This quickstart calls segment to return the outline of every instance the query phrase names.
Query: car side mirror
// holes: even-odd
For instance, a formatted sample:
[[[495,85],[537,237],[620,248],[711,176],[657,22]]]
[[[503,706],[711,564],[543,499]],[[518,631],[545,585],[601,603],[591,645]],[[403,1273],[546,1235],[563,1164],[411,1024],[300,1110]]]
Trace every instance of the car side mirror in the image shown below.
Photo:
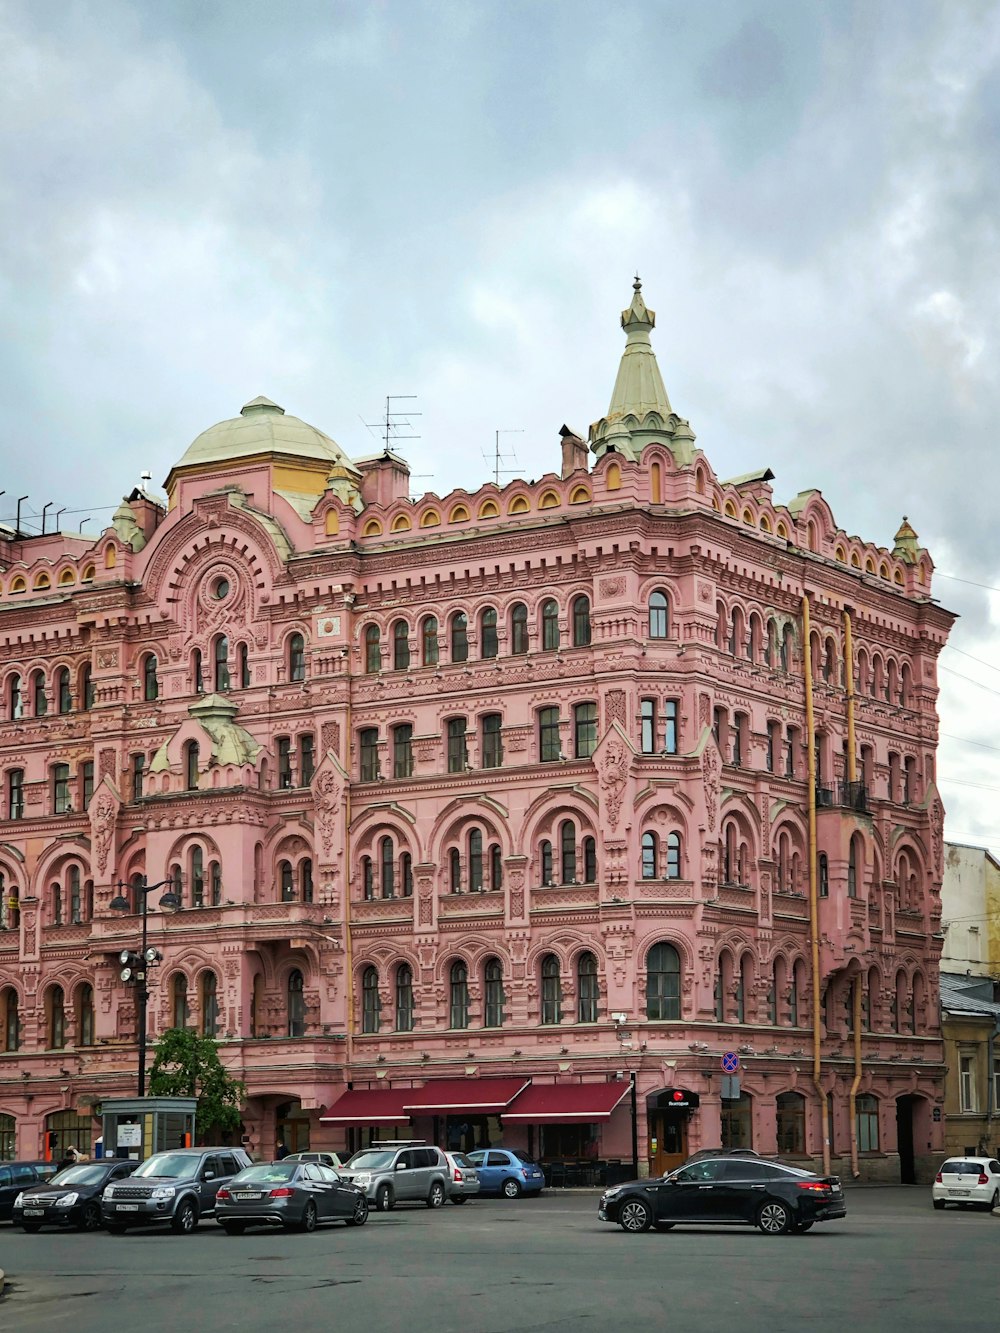
[[[203,1173],[202,1180],[209,1181],[215,1178],[215,1174],[212,1170],[207,1170]]]
[[[398,1162],[395,1167],[395,1171],[399,1171],[408,1169],[406,1162]]]

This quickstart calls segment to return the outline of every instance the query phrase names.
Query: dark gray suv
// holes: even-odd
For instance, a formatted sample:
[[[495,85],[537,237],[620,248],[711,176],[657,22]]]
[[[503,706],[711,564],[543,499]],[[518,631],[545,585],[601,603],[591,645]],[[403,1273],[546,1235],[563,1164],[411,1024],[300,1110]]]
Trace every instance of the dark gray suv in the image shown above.
[[[239,1148],[197,1148],[173,1150],[156,1154],[146,1160],[126,1180],[109,1185],[102,1199],[102,1217],[107,1230],[114,1235],[123,1234],[128,1227],[168,1224],[175,1233],[184,1234],[193,1230],[201,1217],[214,1215],[217,1190],[252,1163],[246,1153]]]

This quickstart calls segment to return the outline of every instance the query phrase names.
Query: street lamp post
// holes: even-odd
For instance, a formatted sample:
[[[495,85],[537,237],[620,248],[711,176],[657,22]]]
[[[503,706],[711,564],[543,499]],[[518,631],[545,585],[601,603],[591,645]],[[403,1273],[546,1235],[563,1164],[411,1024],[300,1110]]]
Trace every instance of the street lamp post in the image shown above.
[[[130,885],[118,881],[119,894],[108,904],[112,911],[131,914],[135,907],[124,894],[128,890],[139,896],[141,923],[141,947],[138,955],[124,949],[119,956],[122,964],[121,980],[136,985],[138,1034],[138,1097],[145,1097],[146,1054],[147,1042],[148,968],[161,961],[161,953],[148,945],[148,895],[155,890],[170,884],[171,890],[164,894],[159,901],[160,908],[168,912],[177,912],[182,906],[178,893],[172,891],[174,881],[169,878],[149,884],[144,876]]]

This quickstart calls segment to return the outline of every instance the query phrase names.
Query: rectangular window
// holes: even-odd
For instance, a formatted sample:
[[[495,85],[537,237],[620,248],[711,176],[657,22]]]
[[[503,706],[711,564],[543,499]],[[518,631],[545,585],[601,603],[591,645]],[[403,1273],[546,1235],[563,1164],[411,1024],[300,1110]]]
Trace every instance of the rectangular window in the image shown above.
[[[798,741],[798,728],[788,727],[785,748],[785,758],[784,771],[786,777],[796,777],[796,753]]]
[[[315,770],[314,736],[310,733],[305,733],[299,736],[299,786],[310,786]]]
[[[664,703],[664,753],[672,755],[678,753],[678,727],[679,701],[675,699],[666,699]]]
[[[449,773],[460,773],[465,771],[468,766],[467,737],[467,723],[465,717],[450,719],[447,724],[447,769]]]
[[[976,1113],[978,1109],[976,1082],[975,1057],[971,1055],[960,1055],[959,1081],[960,1085],[960,1110],[964,1113]]]
[[[597,746],[597,703],[589,702],[574,705],[574,752],[576,758],[586,758],[592,756]]]
[[[481,762],[483,768],[499,768],[503,764],[502,731],[502,716],[498,714],[489,714],[482,717]]]
[[[413,772],[413,758],[412,741],[413,729],[412,724],[399,724],[393,728],[393,777],[403,779],[411,777]]]
[[[858,1149],[862,1152],[879,1152],[878,1100],[871,1094],[864,1094],[857,1097],[856,1104],[856,1118]]]
[[[57,764],[52,767],[51,773],[52,779],[52,806],[54,814],[60,814],[69,812],[71,808],[70,795],[70,769],[68,764]]]
[[[146,755],[142,753],[134,753],[131,759],[132,800],[137,801],[143,798],[144,792],[144,783],[146,771]]]
[[[745,735],[747,723],[746,715],[738,713],[734,715],[734,724],[732,730],[732,765],[737,766],[742,766],[745,754]]]
[[[549,762],[558,761],[561,757],[559,708],[554,707],[547,707],[539,710],[538,716],[539,736],[539,762]]]
[[[640,719],[641,723],[640,736],[640,744],[641,752],[645,754],[655,754],[657,747],[657,709],[656,700],[652,698],[644,698],[640,701],[641,705]]]
[[[766,769],[772,773],[776,771],[780,746],[780,724],[772,720],[767,723]]]
[[[7,776],[7,817],[11,820],[18,820],[23,818],[24,810],[24,773],[22,769],[10,769]]]
[[[378,728],[364,728],[359,731],[360,781],[375,781],[380,777],[378,757]]]
[[[94,787],[94,761],[85,761],[81,766],[80,774],[82,793],[82,810],[87,810],[93,797]]]
[[[278,788],[283,789],[292,788],[291,741],[290,737],[278,737],[277,741],[278,769]]]

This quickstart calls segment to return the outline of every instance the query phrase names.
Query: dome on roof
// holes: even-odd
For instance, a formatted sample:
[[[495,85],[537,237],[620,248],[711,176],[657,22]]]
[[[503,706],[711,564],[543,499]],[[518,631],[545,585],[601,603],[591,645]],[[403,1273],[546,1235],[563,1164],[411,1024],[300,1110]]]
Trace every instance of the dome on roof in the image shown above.
[[[225,463],[260,454],[271,453],[302,460],[316,460],[324,463],[345,465],[353,475],[356,471],[339,445],[321,431],[298,418],[285,413],[284,409],[265,397],[259,396],[243,406],[238,417],[220,422],[200,434],[175,466],[179,468]]]

